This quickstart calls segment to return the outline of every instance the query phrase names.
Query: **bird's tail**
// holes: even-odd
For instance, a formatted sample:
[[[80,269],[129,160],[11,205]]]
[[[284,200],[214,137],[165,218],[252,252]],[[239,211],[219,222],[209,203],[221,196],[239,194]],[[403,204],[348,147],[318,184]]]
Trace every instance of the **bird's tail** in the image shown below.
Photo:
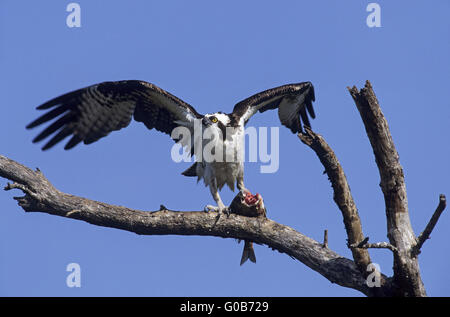
[[[256,263],[256,258],[252,242],[245,240],[244,248],[243,251],[241,259],[240,265],[243,265],[249,258],[251,262]]]
[[[197,162],[196,162],[186,170],[183,173],[182,171],[182,175],[190,177],[194,177],[197,176],[196,167],[197,169]]]

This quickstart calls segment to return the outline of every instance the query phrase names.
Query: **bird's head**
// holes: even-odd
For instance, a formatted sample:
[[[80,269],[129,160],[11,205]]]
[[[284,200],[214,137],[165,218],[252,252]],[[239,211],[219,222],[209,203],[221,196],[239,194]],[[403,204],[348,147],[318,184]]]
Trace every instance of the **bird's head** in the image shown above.
[[[213,125],[221,127],[225,127],[229,124],[230,120],[229,116],[221,112],[217,112],[219,113],[207,114],[205,115],[202,120],[202,124],[206,127],[213,126]]]

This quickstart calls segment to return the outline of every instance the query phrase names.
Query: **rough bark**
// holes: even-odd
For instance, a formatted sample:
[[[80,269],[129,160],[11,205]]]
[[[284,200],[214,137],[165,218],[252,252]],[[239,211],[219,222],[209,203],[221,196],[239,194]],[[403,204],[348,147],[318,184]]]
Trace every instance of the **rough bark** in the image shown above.
[[[302,142],[310,147],[316,154],[324,167],[332,186],[334,193],[333,198],[342,213],[344,224],[348,238],[348,244],[353,244],[361,242],[365,238],[357,208],[352,196],[345,174],[339,161],[333,151],[326,142],[323,137],[307,128],[305,128],[305,133],[297,135]],[[366,249],[358,248],[351,248],[352,254],[355,262],[362,273],[366,274],[367,270],[367,266],[371,263],[370,256]]]
[[[366,281],[353,261],[341,256],[314,240],[289,227],[263,217],[248,217],[232,214],[228,217],[223,213],[219,218],[217,213],[208,213],[201,211],[184,212],[166,210],[163,205],[160,211],[142,211],[111,205],[64,193],[56,189],[44,176],[39,170],[34,171],[12,160],[0,155],[0,176],[15,182],[6,186],[6,190],[19,189],[24,192],[25,196],[15,198],[23,209],[28,212],[42,212],[85,221],[91,224],[130,231],[142,235],[188,235],[211,236],[249,240],[260,244],[264,244],[275,250],[285,253],[303,263],[332,282],[342,286],[355,289],[369,296],[373,295],[373,290],[366,285]]]
[[[421,251],[420,251],[424,243],[427,239],[429,239],[431,233],[438,221],[443,211],[445,210],[446,206],[446,199],[445,195],[441,194],[439,198],[439,203],[432,217],[424,230],[419,236],[417,239],[417,242],[412,251],[412,256],[416,256],[420,254]]]
[[[212,236],[245,240],[267,245],[300,261],[332,282],[342,286],[355,289],[368,296],[426,296],[425,288],[421,279],[418,258],[421,248],[430,235],[446,205],[445,195],[441,195],[438,207],[422,234],[417,239],[410,224],[406,189],[402,167],[385,118],[381,110],[371,84],[367,81],[365,87],[359,90],[355,87],[349,89],[361,116],[374,153],[381,180],[380,184],[385,200],[388,242],[368,243],[368,237],[364,237],[360,218],[342,167],[330,146],[326,143],[323,137],[308,129],[298,137],[315,152],[323,165],[333,187],[333,197],[341,212],[348,238],[348,246],[351,250],[354,261],[343,257],[328,248],[328,237],[325,231],[323,244],[316,241],[287,226],[275,222],[264,217],[250,217],[234,214],[228,216],[200,211],[184,212],[167,210],[163,205],[159,211],[140,211],[95,201],[63,193],[52,186],[39,170],[34,171],[12,160],[0,155],[0,176],[13,181],[4,190],[21,189],[26,195],[22,197],[14,197],[26,212],[42,212],[85,221],[92,224],[125,230],[145,235],[189,235]],[[367,268],[371,263],[368,248],[384,248],[393,252],[394,272],[393,278],[381,275],[381,287],[369,287],[366,282]]]
[[[399,156],[394,144],[387,122],[382,112],[369,80],[360,91],[355,87],[348,89],[354,100],[363,122],[375,156],[375,160],[380,174],[380,186],[384,195],[387,224],[387,235],[391,245],[395,247],[398,252],[394,252],[393,284],[396,289],[394,293],[400,296],[426,296],[425,288],[420,275],[419,263],[417,257],[411,256],[413,248],[416,244],[416,238],[410,222],[407,197],[403,171],[399,161]]]

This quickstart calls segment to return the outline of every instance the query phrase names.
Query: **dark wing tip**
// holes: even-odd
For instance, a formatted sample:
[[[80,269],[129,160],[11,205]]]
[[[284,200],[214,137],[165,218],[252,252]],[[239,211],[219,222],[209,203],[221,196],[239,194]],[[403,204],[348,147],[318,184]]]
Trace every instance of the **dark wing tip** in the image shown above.
[[[308,112],[313,119],[316,117],[314,109],[312,103],[313,102],[315,101],[315,95],[314,86],[309,81],[310,86],[306,100],[306,107],[308,111]]]
[[[39,124],[36,124],[36,120],[28,124],[25,128],[27,129],[31,129],[37,126]]]
[[[310,96],[312,101],[315,101],[315,93],[313,84],[309,82],[310,86]]]
[[[58,97],[48,101],[43,104],[40,105],[35,108],[38,110],[43,110],[48,109],[59,104],[61,104],[62,100],[60,99],[67,97],[64,95]]]
[[[31,129],[49,121],[50,125],[41,132],[33,139],[33,144],[48,137],[52,138],[41,148],[45,150],[49,149],[70,135],[71,138],[64,147],[67,151],[83,141],[87,144],[95,141],[112,131],[120,129],[128,125],[131,120],[136,98],[133,94],[141,83],[136,81],[123,81],[119,82],[106,82],[79,89],[65,94],[44,103],[36,108],[39,110],[49,110],[27,125],[26,128]]]
[[[67,137],[71,134],[72,134],[72,129],[67,126],[66,126],[63,128],[55,135],[48,141],[42,149],[42,150],[46,151],[45,150],[49,149]]]
[[[295,117],[289,125],[285,125],[290,129],[292,133],[303,133],[303,125],[306,127],[311,128],[311,124],[310,119],[307,114],[313,119],[316,117],[312,102],[315,101],[314,87],[312,83],[308,81],[309,82],[304,82],[299,84],[300,89],[297,92],[304,96],[303,102],[299,108],[297,113]]]
[[[43,123],[44,122],[46,122],[41,118],[44,116],[42,116],[38,118],[33,121],[27,125],[26,124],[26,129],[31,129]]]
[[[38,110],[44,110],[49,108],[52,106],[48,103],[47,103],[40,105],[35,108]]]
[[[49,121],[55,118],[64,113],[69,109],[69,105],[62,105],[50,111],[39,117],[35,120],[26,126],[26,129],[30,129]]]
[[[67,142],[67,143],[64,147],[65,150],[69,150],[76,146],[77,145],[81,142],[82,142],[82,140],[79,136],[75,135]]]
[[[304,101],[305,107],[308,113],[311,117],[313,119],[315,119],[316,115],[312,104],[315,100],[315,96],[314,87],[312,83],[308,81],[309,82],[305,82],[306,86],[306,90],[303,92],[305,95]],[[300,111],[300,114],[305,125],[310,126],[309,118],[307,116],[306,111],[302,110],[304,111]]]

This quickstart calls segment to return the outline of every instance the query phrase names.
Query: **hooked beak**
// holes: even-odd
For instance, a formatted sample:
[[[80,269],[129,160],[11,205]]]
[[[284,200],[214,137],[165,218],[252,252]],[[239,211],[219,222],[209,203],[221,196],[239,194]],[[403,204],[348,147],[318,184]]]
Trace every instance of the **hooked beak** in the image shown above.
[[[204,126],[208,126],[212,125],[212,121],[208,118],[207,117],[203,117],[202,119],[202,123]]]

